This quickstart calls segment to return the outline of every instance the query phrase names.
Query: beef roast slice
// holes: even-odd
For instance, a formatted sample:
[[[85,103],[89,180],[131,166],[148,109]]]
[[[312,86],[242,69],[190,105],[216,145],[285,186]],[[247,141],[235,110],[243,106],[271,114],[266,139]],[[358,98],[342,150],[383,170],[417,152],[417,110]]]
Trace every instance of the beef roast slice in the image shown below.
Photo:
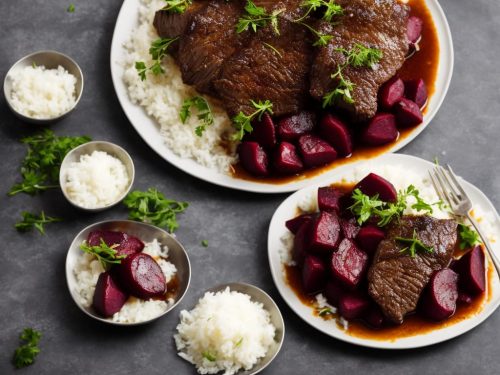
[[[420,295],[434,272],[448,266],[451,260],[457,238],[457,223],[453,220],[440,220],[425,216],[404,216],[401,220],[391,223],[385,238],[379,245],[372,264],[368,274],[369,288],[369,293],[389,319],[396,323],[402,323],[405,315],[415,311]],[[415,229],[417,236],[424,244],[435,249],[432,253],[417,251],[415,257],[411,257],[407,252],[400,252],[406,246],[395,240],[395,237],[412,238]]]
[[[336,104],[346,110],[354,120],[360,121],[373,117],[377,110],[377,98],[379,87],[393,76],[403,64],[408,50],[408,43],[406,31],[409,12],[408,6],[402,4],[397,0],[337,0],[338,4],[342,5],[344,12],[338,25],[334,26],[324,21],[318,22],[317,26],[320,31],[333,37],[326,47],[320,48],[314,60],[311,71],[310,95],[321,101],[323,96],[337,87],[338,79],[331,79],[331,74],[337,70],[337,66],[345,63],[346,59],[345,55],[335,49],[342,48],[349,50],[357,43],[372,48],[376,48],[382,51],[383,56],[379,63],[372,68],[356,68],[349,66],[344,69],[342,73],[343,77],[354,83],[353,98],[355,103],[347,104],[340,99]]]
[[[240,112],[249,114],[255,111],[250,101],[269,100],[273,103],[273,114],[277,116],[299,112],[305,105],[308,97],[309,77],[313,48],[307,29],[289,20],[299,15],[303,10],[300,6],[302,0],[291,0],[280,2],[262,1],[255,4],[264,6],[268,12],[279,7],[285,9],[280,15],[279,20],[280,35],[276,35],[269,24],[255,33],[251,30],[241,33],[251,35],[251,42],[225,62],[219,79],[215,81],[214,85],[230,116],[234,116]]]

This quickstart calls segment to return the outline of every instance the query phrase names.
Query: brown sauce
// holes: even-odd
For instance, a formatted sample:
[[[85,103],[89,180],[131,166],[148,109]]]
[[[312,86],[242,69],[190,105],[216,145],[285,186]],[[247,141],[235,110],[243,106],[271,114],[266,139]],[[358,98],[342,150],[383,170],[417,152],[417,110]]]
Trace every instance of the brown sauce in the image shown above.
[[[421,49],[406,61],[398,73],[404,79],[413,79],[422,78],[426,84],[429,98],[434,94],[435,88],[435,82],[438,70],[439,62],[439,43],[436,29],[430,13],[425,3],[425,0],[410,0],[408,4],[411,8],[411,14],[420,17],[423,21],[422,39],[419,46]],[[356,145],[352,155],[349,157],[336,160],[332,163],[322,167],[311,169],[297,175],[282,177],[277,176],[265,177],[256,177],[246,172],[240,164],[233,165],[231,173],[233,177],[250,181],[273,184],[284,184],[308,179],[321,174],[336,167],[361,160],[370,159],[388,152],[394,145],[408,137],[416,128],[400,130],[399,138],[394,142],[386,145],[375,147]],[[424,107],[424,114],[426,110]]]

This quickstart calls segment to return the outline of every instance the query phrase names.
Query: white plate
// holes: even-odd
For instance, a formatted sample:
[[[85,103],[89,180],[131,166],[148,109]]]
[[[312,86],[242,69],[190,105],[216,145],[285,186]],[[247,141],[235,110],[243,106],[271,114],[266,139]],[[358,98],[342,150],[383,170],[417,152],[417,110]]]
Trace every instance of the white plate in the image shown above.
[[[492,314],[500,304],[500,280],[495,275],[492,284],[492,297],[485,305],[480,313],[466,320],[416,336],[400,338],[394,341],[383,341],[356,337],[348,334],[334,323],[313,315],[313,309],[301,302],[295,293],[286,282],[283,266],[279,251],[283,246],[280,239],[288,231],[285,226],[285,221],[296,216],[298,203],[315,192],[318,187],[345,180],[354,182],[353,168],[362,164],[366,167],[385,165],[397,165],[402,166],[424,177],[428,176],[428,172],[434,165],[427,161],[412,156],[396,154],[388,154],[369,161],[338,170],[321,183],[308,187],[296,192],[290,196],[278,207],[270,223],[268,238],[268,256],[273,279],[280,293],[292,310],[311,326],[328,335],[347,342],[368,347],[388,349],[402,349],[415,348],[435,344],[458,336],[477,326]],[[487,212],[494,213],[496,233],[500,233],[500,219],[493,205],[481,191],[471,184],[460,179],[475,205],[481,206]],[[493,250],[500,254],[500,242],[491,243]]]
[[[122,78],[124,69],[121,63],[124,59],[125,52],[123,46],[128,41],[129,37],[138,24],[138,18],[139,0],[125,0],[119,13],[115,27],[111,48],[110,62],[113,83],[120,103],[127,117],[136,130],[146,143],[163,158],[178,168],[193,176],[218,185],[245,191],[265,193],[278,193],[295,191],[327,177],[335,174],[337,168],[333,167],[309,178],[282,184],[247,181],[226,175],[200,165],[190,159],[181,158],[172,152],[164,143],[159,132],[159,126],[153,119],[148,116],[141,106],[133,103],[128,96],[127,89]],[[419,125],[412,133],[403,140],[395,144],[386,152],[394,152],[400,149],[417,137],[429,124],[434,117],[442,103],[447,92],[452,75],[454,58],[452,39],[448,23],[442,9],[437,0],[425,0],[432,15],[437,31],[440,47],[439,67],[435,84],[435,92],[429,101],[423,124]]]

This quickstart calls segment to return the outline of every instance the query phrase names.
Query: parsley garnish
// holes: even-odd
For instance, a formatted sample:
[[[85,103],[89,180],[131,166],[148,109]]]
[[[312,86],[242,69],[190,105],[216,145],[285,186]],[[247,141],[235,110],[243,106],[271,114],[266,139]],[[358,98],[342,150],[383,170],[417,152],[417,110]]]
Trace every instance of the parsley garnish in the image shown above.
[[[260,7],[255,5],[251,0],[247,0],[245,7],[245,13],[238,21],[236,28],[237,33],[242,33],[240,32],[246,31],[250,28],[256,33],[258,28],[265,27],[269,22],[274,30],[275,34],[280,35],[278,24],[278,15],[285,10],[276,10],[269,14],[268,15],[264,7]]]
[[[75,5],[72,3],[71,2],[67,9],[67,12],[70,13],[74,13],[75,9]]]
[[[41,337],[41,333],[31,328],[25,328],[20,336],[21,345],[15,350],[13,358],[13,363],[16,368],[22,368],[33,364],[36,357],[40,351],[38,344]]]
[[[77,137],[55,136],[51,130],[47,129],[35,136],[23,138],[21,142],[28,146],[28,151],[22,163],[21,168],[22,182],[14,185],[8,193],[11,196],[20,193],[24,193],[32,195],[45,190],[58,187],[59,173],[60,166],[66,154],[72,149],[91,140],[88,136]]]
[[[313,46],[317,46],[322,47],[326,46],[328,43],[333,37],[333,36],[325,34],[323,34],[313,28],[309,25],[303,22],[299,21],[295,22],[305,27],[317,37],[317,39],[313,44]]]
[[[310,13],[315,11],[321,8],[325,8],[322,18],[326,21],[331,23],[334,16],[340,16],[344,15],[342,5],[336,4],[334,0],[324,1],[326,0],[304,0],[300,6],[307,9],[306,13],[300,18],[295,21],[301,21],[308,17]]]
[[[122,259],[126,257],[125,255],[120,255],[116,249],[120,244],[114,244],[109,247],[101,237],[100,244],[95,246],[90,246],[85,240],[80,246],[81,250],[87,253],[95,256],[104,269],[108,269],[111,265],[116,264],[120,264]]]
[[[468,226],[464,224],[458,224],[458,231],[459,237],[460,249],[464,249],[473,247],[474,246],[482,243],[482,242],[478,233],[474,230]]]
[[[146,80],[146,74],[149,70],[155,75],[159,75],[165,72],[161,64],[162,60],[168,53],[168,49],[173,42],[179,39],[179,36],[174,38],[159,38],[152,42],[149,52],[153,60],[153,64],[147,68],[146,64],[142,61],[138,61],[135,63],[135,67],[142,81]]]
[[[44,211],[41,211],[40,216],[29,212],[22,212],[22,220],[16,223],[15,227],[18,231],[25,232],[30,230],[34,228],[39,231],[42,235],[45,234],[44,224],[50,223],[57,222],[61,221],[61,219],[49,216],[45,216]]]
[[[202,246],[204,247],[208,247],[208,240],[202,240],[201,243]]]
[[[168,228],[169,232],[174,232],[179,226],[176,219],[176,214],[182,212],[188,207],[188,203],[184,202],[179,202],[165,198],[165,196],[156,189],[151,188],[144,192],[140,191],[134,191],[128,194],[123,202],[129,210],[129,219],[153,224],[159,227]]]
[[[240,347],[243,341],[243,337],[241,338],[236,342],[235,346],[236,348]]]
[[[251,102],[256,111],[249,115],[245,115],[242,111],[232,119],[234,125],[237,131],[233,136],[233,140],[242,140],[245,133],[251,133],[253,130],[251,123],[253,119],[258,118],[259,122],[261,119],[263,114],[266,112],[273,114],[272,110],[273,104],[268,100],[256,102],[251,99]]]
[[[180,113],[179,113],[182,123],[185,123],[191,114],[191,107],[194,106],[198,112],[197,116],[200,121],[200,125],[196,127],[195,132],[197,136],[201,137],[206,129],[206,126],[212,125],[214,121],[211,109],[206,99],[200,96],[196,96],[189,99],[184,100]]]
[[[202,357],[206,359],[211,362],[215,362],[217,359],[215,354],[213,354],[209,351],[205,351],[202,353]]]
[[[399,251],[402,253],[405,252],[409,253],[411,257],[415,257],[417,252],[418,251],[422,252],[433,253],[434,251],[433,247],[426,246],[422,241],[418,239],[417,233],[415,228],[413,232],[413,237],[411,238],[396,237],[395,240],[399,242],[408,246]]]
[[[166,11],[170,13],[175,13],[180,14],[184,13],[187,9],[192,3],[192,0],[164,0],[167,4],[160,10]]]
[[[321,316],[332,315],[333,313],[333,312],[330,307],[326,307],[324,308],[323,308],[318,311],[318,315]]]
[[[274,52],[280,57],[282,57],[282,54],[272,45],[268,43],[264,42],[262,42],[264,46],[268,47],[269,48]]]

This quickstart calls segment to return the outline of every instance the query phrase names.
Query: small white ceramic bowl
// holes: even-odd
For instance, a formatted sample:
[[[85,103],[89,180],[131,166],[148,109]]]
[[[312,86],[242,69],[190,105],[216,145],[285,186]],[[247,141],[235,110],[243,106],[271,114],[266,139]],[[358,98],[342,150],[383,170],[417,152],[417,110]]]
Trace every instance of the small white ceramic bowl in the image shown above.
[[[67,286],[72,297],[77,306],[87,315],[92,318],[107,324],[122,326],[133,326],[149,323],[165,315],[175,307],[182,299],[186,293],[189,287],[191,274],[191,268],[188,255],[181,243],[177,241],[174,237],[165,231],[157,227],[144,223],[125,220],[123,221],[105,221],[96,223],[89,226],[84,229],[75,237],[70,246],[67,254],[65,267]],[[108,230],[121,231],[137,237],[146,243],[156,239],[163,245],[168,246],[168,261],[174,264],[177,269],[176,275],[178,279],[178,288],[174,303],[165,311],[161,314],[149,320],[133,323],[114,322],[112,319],[107,319],[102,317],[95,312],[92,306],[88,307],[82,305],[79,300],[76,287],[77,283],[76,277],[73,271],[78,259],[83,253],[79,246],[87,239],[89,232],[96,230]]]
[[[39,51],[28,55],[20,59],[10,68],[5,77],[3,85],[4,93],[8,106],[15,115],[22,120],[29,123],[41,125],[46,125],[61,119],[66,116],[76,108],[83,91],[84,83],[83,74],[80,67],[73,59],[68,56],[58,52],[57,51]],[[60,65],[76,78],[75,95],[76,100],[72,108],[54,118],[35,118],[27,116],[17,111],[13,106],[11,102],[12,82],[11,77],[17,71],[33,64],[40,66],[44,66],[48,69],[55,69]]]
[[[92,141],[81,145],[73,149],[66,155],[61,164],[59,176],[59,183],[64,196],[72,205],[83,210],[91,212],[98,212],[114,206],[123,200],[132,188],[135,176],[135,170],[133,162],[129,154],[121,147],[112,143],[104,141]],[[72,200],[67,191],[66,184],[67,171],[72,162],[78,162],[81,155],[89,155],[95,151],[103,151],[114,157],[118,158],[125,166],[129,177],[129,184],[123,193],[114,201],[104,206],[93,208],[88,208],[81,206]]]

